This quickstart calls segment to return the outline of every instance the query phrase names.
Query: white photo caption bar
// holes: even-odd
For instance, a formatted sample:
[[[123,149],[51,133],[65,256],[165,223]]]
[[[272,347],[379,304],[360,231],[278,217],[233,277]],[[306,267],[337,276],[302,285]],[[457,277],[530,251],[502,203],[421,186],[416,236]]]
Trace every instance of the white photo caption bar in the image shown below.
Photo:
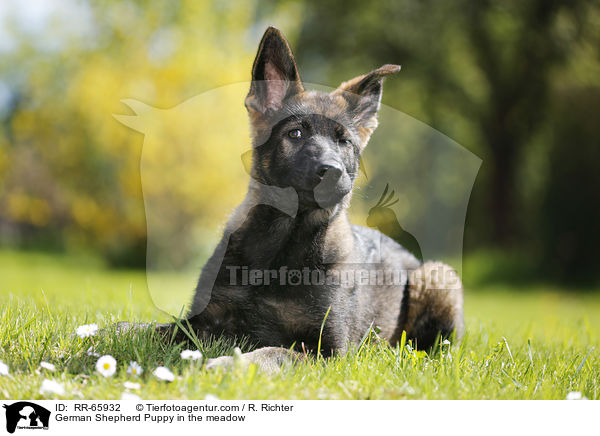
[[[116,401],[68,400],[37,400],[29,401],[50,411],[49,425],[43,435],[106,435],[116,431],[120,434],[159,429],[169,432],[238,430],[248,434],[304,435],[318,428],[318,434],[382,434],[394,429],[400,434],[429,434],[441,431],[445,434],[476,435],[506,435],[506,431],[515,431],[519,434],[569,434],[594,428],[600,405],[595,401],[355,401],[283,400],[133,400]],[[23,419],[17,424],[16,433],[27,434],[32,427]],[[1,404],[9,406],[23,400],[2,400]],[[2,428],[7,424],[7,417],[3,416]]]

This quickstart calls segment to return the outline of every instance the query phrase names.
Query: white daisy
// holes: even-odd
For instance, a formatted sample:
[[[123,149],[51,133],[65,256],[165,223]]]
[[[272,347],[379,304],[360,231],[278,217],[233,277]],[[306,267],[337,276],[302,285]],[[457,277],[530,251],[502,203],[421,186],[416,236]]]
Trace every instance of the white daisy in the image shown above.
[[[583,395],[581,392],[577,391],[572,391],[574,392],[569,392],[566,397],[567,400],[587,400],[587,398],[583,396]]]
[[[116,365],[117,363],[113,356],[106,355],[99,358],[96,364],[96,370],[101,373],[105,377],[109,377],[113,375],[116,371]]]
[[[0,361],[0,376],[5,376],[9,375],[9,367],[4,362]]]
[[[207,394],[204,399],[204,400],[209,401],[215,401],[220,399],[216,396],[211,394]]]
[[[138,401],[142,399],[139,396],[132,393],[127,392],[123,392],[121,398],[121,400],[133,400]]]
[[[193,350],[195,351],[189,350],[183,350],[180,355],[182,359],[187,360],[197,360],[201,359],[203,355],[202,354],[199,350]]]
[[[123,384],[123,385],[126,389],[133,390],[139,390],[141,386],[139,383],[138,383],[126,381]]]
[[[49,371],[54,372],[56,369],[54,364],[47,362],[44,361],[40,362],[40,367]]]
[[[170,382],[172,382],[175,378],[173,373],[167,368],[163,366],[159,366],[153,371],[153,375],[155,375],[158,379]]]
[[[64,395],[65,391],[63,385],[59,383],[54,380],[45,379],[42,383],[39,392],[42,394],[47,394]]]
[[[143,368],[137,362],[133,361],[131,361],[127,370],[127,373],[135,377],[137,377],[143,373]]]
[[[93,336],[97,333],[98,329],[98,325],[96,324],[89,324],[87,325],[82,325],[77,328],[76,333],[80,338],[84,338]]]
[[[441,343],[444,345],[451,345],[451,342],[447,339],[446,339]]]

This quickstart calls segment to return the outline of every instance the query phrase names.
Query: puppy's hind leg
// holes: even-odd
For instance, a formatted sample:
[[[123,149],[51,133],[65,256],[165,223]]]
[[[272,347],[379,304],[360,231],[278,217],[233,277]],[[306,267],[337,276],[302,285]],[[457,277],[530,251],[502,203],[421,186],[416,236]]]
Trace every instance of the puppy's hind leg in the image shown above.
[[[407,338],[412,340],[419,349],[427,349],[433,346],[438,336],[447,338],[454,334],[456,339],[460,339],[464,330],[463,307],[463,295],[462,284],[455,270],[446,264],[439,262],[427,262],[409,274],[408,302],[403,305],[406,311],[404,328],[407,334]]]

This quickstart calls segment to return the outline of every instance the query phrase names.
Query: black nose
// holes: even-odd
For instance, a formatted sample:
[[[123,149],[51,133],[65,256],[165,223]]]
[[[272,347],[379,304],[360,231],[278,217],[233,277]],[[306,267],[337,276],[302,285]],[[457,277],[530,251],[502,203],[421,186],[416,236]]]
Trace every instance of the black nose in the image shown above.
[[[337,180],[341,177],[342,173],[342,169],[338,165],[334,164],[321,164],[317,169],[316,173],[319,178],[323,179],[327,173],[329,178]]]

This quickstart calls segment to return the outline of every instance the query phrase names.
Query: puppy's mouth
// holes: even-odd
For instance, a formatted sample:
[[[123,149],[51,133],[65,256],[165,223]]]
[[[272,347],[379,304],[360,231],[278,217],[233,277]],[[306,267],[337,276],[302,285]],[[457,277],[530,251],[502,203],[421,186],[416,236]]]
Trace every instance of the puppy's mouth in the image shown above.
[[[297,192],[300,205],[306,208],[311,208],[330,209],[341,203],[345,196],[349,193],[352,188],[352,183],[349,177],[344,173],[327,172],[320,180],[302,180],[302,182],[296,184],[295,188]]]
[[[345,196],[348,194],[349,190],[331,189],[319,189],[315,188],[314,190],[297,190],[300,205],[306,208],[311,208],[330,209],[341,203]]]

